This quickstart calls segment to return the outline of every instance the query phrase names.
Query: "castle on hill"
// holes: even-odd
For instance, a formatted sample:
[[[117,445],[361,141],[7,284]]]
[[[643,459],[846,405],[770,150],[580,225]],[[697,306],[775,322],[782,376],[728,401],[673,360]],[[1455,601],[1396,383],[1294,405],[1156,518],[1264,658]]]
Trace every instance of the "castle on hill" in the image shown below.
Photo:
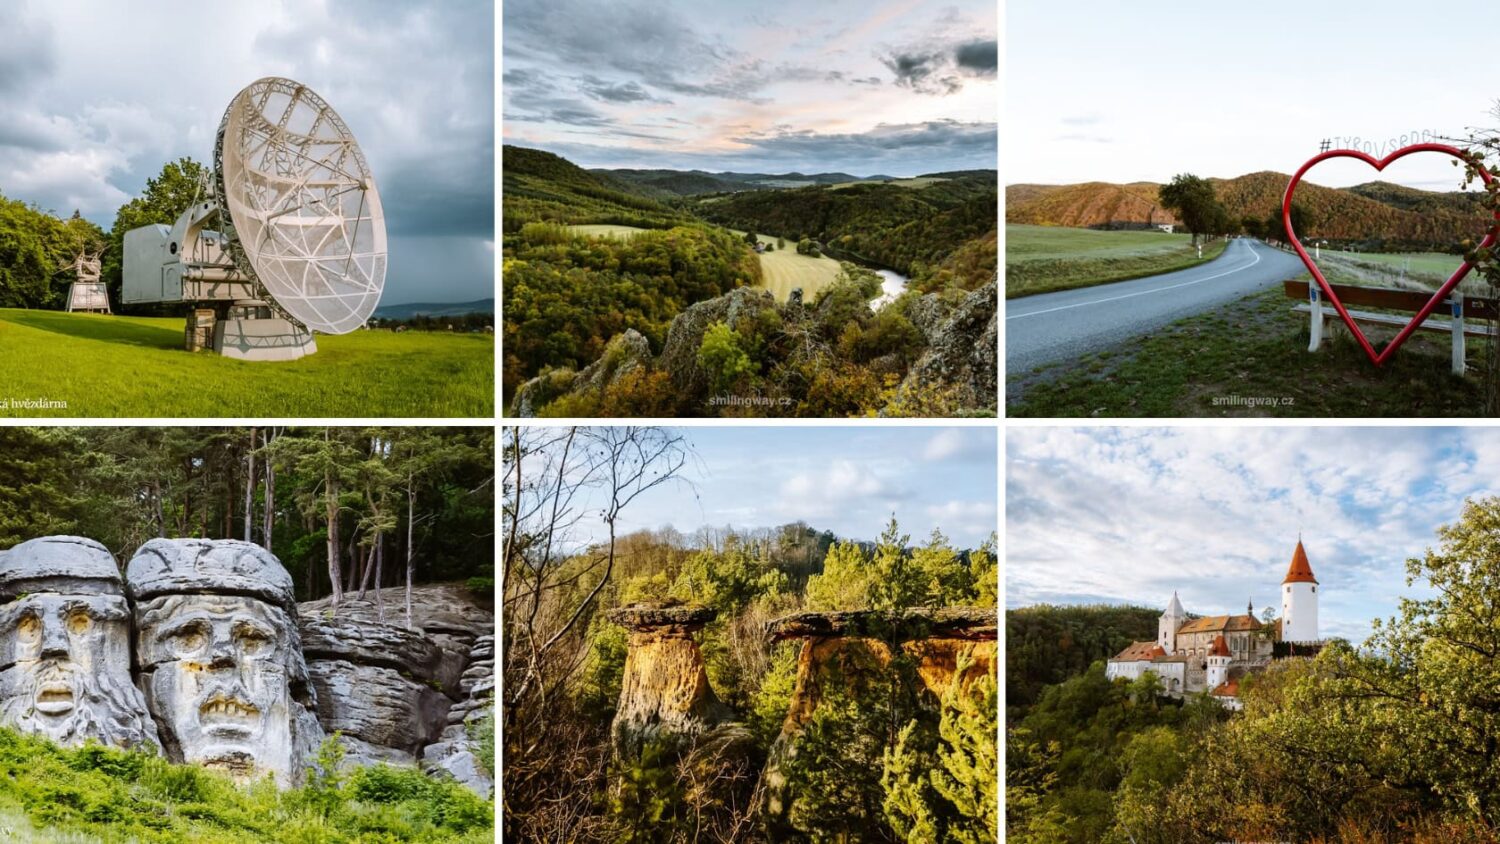
[[[1277,642],[1311,645],[1318,644],[1318,586],[1300,538],[1281,586],[1281,617],[1268,624],[1254,617],[1253,604],[1247,605],[1247,614],[1189,618],[1175,591],[1159,622],[1158,639],[1133,643],[1107,662],[1106,677],[1133,680],[1150,671],[1158,677],[1164,694],[1174,697],[1205,692],[1230,709],[1240,709],[1239,684],[1244,675],[1267,666],[1274,657]]]

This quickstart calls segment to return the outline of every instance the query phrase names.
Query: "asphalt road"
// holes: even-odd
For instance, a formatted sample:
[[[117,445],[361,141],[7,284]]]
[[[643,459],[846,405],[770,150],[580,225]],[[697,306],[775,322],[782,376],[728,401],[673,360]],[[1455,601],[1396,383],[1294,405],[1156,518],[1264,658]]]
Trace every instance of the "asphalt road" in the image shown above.
[[[1006,302],[1006,363],[1008,380],[1018,380],[1039,366],[1073,358],[1144,334],[1179,319],[1234,300],[1306,271],[1296,254],[1279,251],[1260,242],[1243,238],[1232,240],[1220,256],[1207,264],[1179,271],[1127,281],[1011,299]]]

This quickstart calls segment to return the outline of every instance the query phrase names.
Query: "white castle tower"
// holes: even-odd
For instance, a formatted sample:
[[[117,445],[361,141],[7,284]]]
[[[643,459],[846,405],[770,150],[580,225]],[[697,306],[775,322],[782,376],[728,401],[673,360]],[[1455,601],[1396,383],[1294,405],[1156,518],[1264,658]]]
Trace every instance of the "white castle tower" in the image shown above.
[[[1177,631],[1185,620],[1186,614],[1178,598],[1177,592],[1174,591],[1170,604],[1159,620],[1159,634],[1157,643],[1169,656],[1175,653],[1176,637]]]
[[[1281,622],[1281,640],[1285,642],[1319,642],[1318,625],[1318,583],[1310,567],[1300,537],[1282,587]]]
[[[1224,638],[1221,633],[1215,639],[1206,657],[1206,688],[1211,691],[1227,681],[1229,665],[1231,661],[1231,653]]]

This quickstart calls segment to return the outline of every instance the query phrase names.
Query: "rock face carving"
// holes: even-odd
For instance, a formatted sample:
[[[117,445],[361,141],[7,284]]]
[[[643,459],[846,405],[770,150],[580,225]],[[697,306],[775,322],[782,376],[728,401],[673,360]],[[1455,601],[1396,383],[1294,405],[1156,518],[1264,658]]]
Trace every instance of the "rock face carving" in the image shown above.
[[[47,738],[66,746],[77,746],[91,739],[110,746],[155,748],[160,742],[142,695],[132,682],[130,658],[130,613],[116,561],[109,551],[95,541],[67,535],[32,539],[0,554],[0,724]]]
[[[732,721],[732,712],[715,695],[709,683],[701,650],[694,636],[716,615],[712,609],[697,607],[665,607],[633,606],[607,610],[606,618],[630,631],[620,696],[611,730],[614,750],[619,758],[635,758],[648,743],[665,741],[690,743]]]
[[[403,590],[393,588],[345,598],[335,614],[327,598],[298,605],[310,680],[317,694],[317,715],[326,731],[340,730],[350,763],[421,764],[424,770],[450,776],[486,797],[494,786],[468,728],[492,710],[494,681],[494,617],[463,588],[453,584],[427,584],[413,589],[413,630],[406,630]]]
[[[126,582],[135,604],[137,677],[150,710],[160,726],[163,746],[169,758],[224,770],[237,779],[256,779],[269,772],[279,785],[297,785],[323,733],[311,711],[314,701],[303,656],[290,576],[275,557],[257,545],[234,540],[154,539],[139,548],[127,567]]]

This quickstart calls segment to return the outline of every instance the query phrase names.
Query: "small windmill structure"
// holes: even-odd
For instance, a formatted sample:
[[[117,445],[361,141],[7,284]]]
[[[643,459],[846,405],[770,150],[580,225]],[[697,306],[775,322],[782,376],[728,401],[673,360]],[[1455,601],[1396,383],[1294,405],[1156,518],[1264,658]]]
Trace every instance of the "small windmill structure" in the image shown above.
[[[76,272],[75,280],[70,284],[67,299],[67,312],[82,312],[111,313],[106,285],[101,280],[102,264],[101,259],[103,248],[91,252],[81,247],[78,255],[71,264],[62,269]]]

